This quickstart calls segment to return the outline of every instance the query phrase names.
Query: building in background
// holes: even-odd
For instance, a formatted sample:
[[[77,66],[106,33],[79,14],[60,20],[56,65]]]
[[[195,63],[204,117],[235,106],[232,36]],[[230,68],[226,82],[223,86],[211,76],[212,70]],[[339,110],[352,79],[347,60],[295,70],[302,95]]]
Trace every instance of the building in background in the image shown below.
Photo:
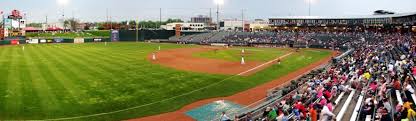
[[[242,20],[234,19],[226,19],[220,22],[220,30],[233,31],[241,31],[243,28],[245,22],[246,24],[246,22],[245,20],[244,24]]]
[[[212,18],[207,16],[200,15],[196,17],[192,17],[191,19],[191,23],[204,23],[206,27],[207,26],[211,26],[212,24]]]
[[[268,30],[270,27],[270,25],[268,21],[261,19],[255,19],[255,20],[247,24],[249,24],[249,31],[257,31]]]
[[[244,31],[258,31],[265,30],[271,27],[268,21],[261,19],[256,19],[253,21],[244,21],[236,19],[226,19],[221,22],[220,23],[220,28],[221,30],[230,31],[242,31],[244,26]]]
[[[63,26],[62,22],[57,22],[53,23],[46,23],[42,25],[42,30],[45,31],[59,31],[64,30],[64,24]]]
[[[206,30],[206,26],[205,23],[186,23],[180,22],[182,23],[169,23],[165,25],[162,25],[161,28],[167,30],[176,30],[177,25],[181,26],[180,27],[180,31],[202,31]]]

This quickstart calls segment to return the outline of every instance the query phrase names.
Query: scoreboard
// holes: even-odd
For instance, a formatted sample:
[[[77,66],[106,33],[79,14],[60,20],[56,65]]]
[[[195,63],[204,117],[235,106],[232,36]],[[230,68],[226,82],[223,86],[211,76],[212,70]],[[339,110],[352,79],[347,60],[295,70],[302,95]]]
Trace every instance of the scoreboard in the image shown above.
[[[10,15],[6,16],[8,17],[3,18],[3,27],[2,31],[0,31],[4,37],[12,37],[25,36],[26,21],[25,20],[18,10],[13,10]]]

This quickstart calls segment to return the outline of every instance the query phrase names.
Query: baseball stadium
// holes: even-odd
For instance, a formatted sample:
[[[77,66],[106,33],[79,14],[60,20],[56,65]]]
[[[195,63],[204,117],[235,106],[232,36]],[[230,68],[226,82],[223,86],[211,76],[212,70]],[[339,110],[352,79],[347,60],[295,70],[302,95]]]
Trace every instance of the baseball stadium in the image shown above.
[[[214,0],[213,5],[207,5],[200,1],[195,2],[211,8],[180,8],[180,4],[185,5],[189,3],[170,3],[178,8],[133,8],[144,12],[121,12],[110,6],[98,11],[105,13],[105,17],[93,17],[87,12],[97,14],[90,8],[78,14],[74,11],[84,10],[80,5],[93,3],[76,0],[57,0],[52,3],[60,6],[48,8],[59,11],[56,15],[33,8],[26,8],[13,1],[0,1],[5,7],[0,8],[2,19],[0,27],[0,120],[83,121],[116,121],[120,120],[137,121],[412,121],[416,120],[416,13],[416,9],[396,10],[400,13],[375,9],[366,15],[326,14],[324,8],[311,8],[320,4],[326,4],[324,0],[306,0],[308,15],[299,14],[299,16],[265,13],[249,9],[236,10],[242,13],[235,13],[232,7],[225,4],[246,3],[224,0]],[[314,9],[323,9],[324,14],[311,15]],[[65,14],[65,10],[72,10],[72,18]],[[159,17],[144,19],[148,13]],[[388,0],[377,4],[390,6]],[[155,3],[162,4],[167,1],[156,0]],[[281,3],[291,5],[296,3],[280,1]],[[261,18],[255,14],[265,14],[266,18]],[[130,9],[127,5],[117,9]],[[135,16],[129,19],[119,16]],[[109,3],[100,3],[101,8]],[[217,16],[215,21],[212,16],[213,12]],[[185,19],[196,14],[204,14],[196,16]],[[137,16],[143,17],[138,21]],[[416,3],[412,0],[408,4]],[[112,6],[118,3],[108,4]]]

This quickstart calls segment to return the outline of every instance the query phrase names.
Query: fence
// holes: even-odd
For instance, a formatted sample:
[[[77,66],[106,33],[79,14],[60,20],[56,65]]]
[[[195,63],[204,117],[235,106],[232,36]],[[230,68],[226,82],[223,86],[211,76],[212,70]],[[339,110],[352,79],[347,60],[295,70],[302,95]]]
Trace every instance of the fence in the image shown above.
[[[36,40],[37,42],[35,43],[74,43],[74,38],[48,38],[50,39],[44,38],[31,38],[27,40],[24,38],[20,38],[18,39],[14,39],[0,40],[0,45],[9,45],[16,44],[12,42],[14,41],[18,41],[20,45],[21,44],[25,44],[32,43],[29,41],[33,40]],[[84,38],[84,43],[99,42],[109,42],[110,40],[110,38]],[[43,42],[41,42],[41,40],[46,40]],[[58,40],[60,41],[57,41]]]

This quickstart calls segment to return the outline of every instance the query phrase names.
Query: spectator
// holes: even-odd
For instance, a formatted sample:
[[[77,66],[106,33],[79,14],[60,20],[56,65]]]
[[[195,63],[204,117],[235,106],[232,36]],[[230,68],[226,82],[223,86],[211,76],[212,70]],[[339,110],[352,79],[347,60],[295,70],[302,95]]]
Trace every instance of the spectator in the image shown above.
[[[309,113],[310,113],[311,121],[315,121],[319,120],[317,119],[318,117],[318,113],[316,109],[317,109],[317,106],[316,105],[312,105],[310,108]]]
[[[331,121],[334,116],[335,118],[335,114],[334,114],[329,110],[327,106],[324,106],[321,112],[319,113],[321,113],[320,117],[320,121]]]
[[[222,112],[222,114],[220,118],[221,121],[231,121],[231,120],[226,114],[226,112]]]

